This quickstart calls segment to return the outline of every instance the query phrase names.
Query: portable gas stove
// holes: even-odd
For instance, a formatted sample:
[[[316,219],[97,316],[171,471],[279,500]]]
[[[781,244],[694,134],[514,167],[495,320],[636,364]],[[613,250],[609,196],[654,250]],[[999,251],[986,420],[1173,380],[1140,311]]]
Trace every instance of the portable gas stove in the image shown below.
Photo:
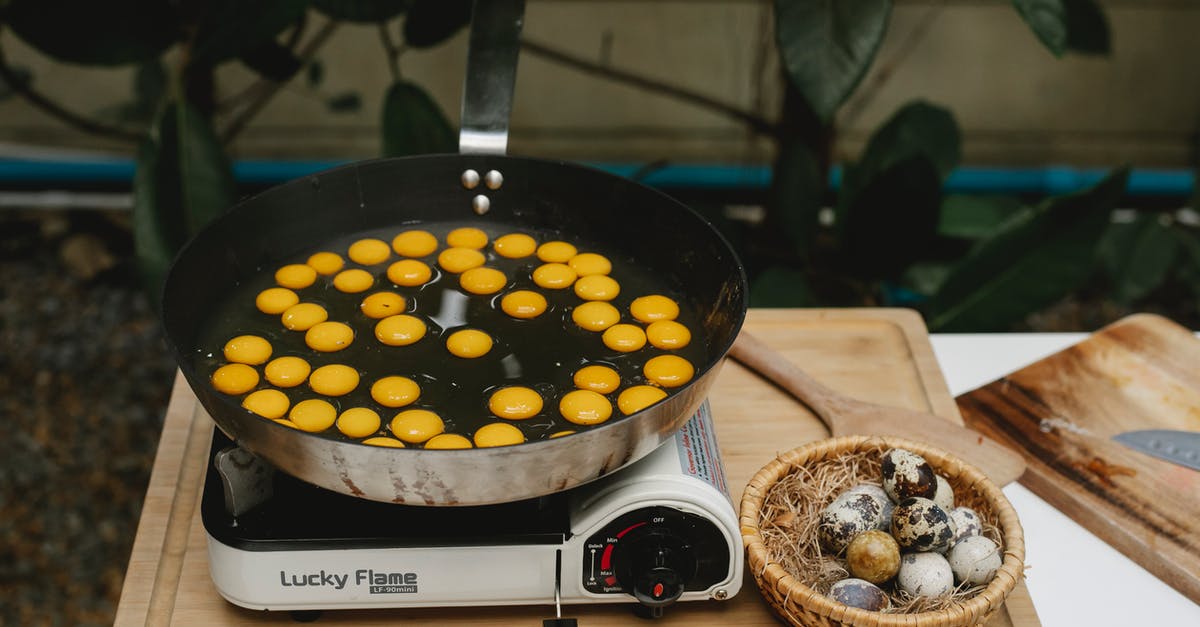
[[[273,471],[233,445],[219,430],[215,432],[202,503],[202,520],[208,535],[211,576],[222,597],[239,606],[268,610],[637,602],[642,614],[655,615],[672,602],[731,598],[741,587],[743,566],[741,539],[706,401],[681,431],[648,456],[615,473],[569,491],[535,499],[499,505],[453,508],[403,506],[364,500],[333,493]]]

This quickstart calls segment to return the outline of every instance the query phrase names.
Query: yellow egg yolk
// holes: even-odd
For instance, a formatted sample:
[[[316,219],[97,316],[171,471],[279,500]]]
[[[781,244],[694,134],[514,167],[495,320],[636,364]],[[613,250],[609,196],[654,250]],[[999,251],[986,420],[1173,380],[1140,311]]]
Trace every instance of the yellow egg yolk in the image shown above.
[[[381,447],[400,448],[405,448],[404,444],[397,439],[385,436],[380,436],[368,438],[363,440],[362,443],[368,445]]]
[[[403,313],[406,307],[406,302],[402,295],[391,292],[377,292],[366,297],[360,302],[360,309],[363,314],[372,319],[381,319]]]
[[[424,262],[414,259],[403,259],[392,264],[388,267],[387,276],[390,281],[399,286],[410,287],[415,287],[423,285],[432,279],[432,269]]]
[[[248,410],[265,418],[276,419],[283,417],[289,408],[290,402],[288,398],[283,392],[273,389],[262,389],[247,395],[241,405]]]
[[[550,241],[539,246],[536,251],[539,259],[544,262],[549,263],[562,263],[564,264],[577,254],[576,247],[566,242],[560,241]]]
[[[446,347],[451,354],[463,358],[477,358],[487,354],[493,348],[493,340],[487,333],[473,329],[464,329],[453,333],[446,339]]]
[[[483,265],[486,260],[485,256],[478,250],[467,248],[449,248],[442,251],[438,256],[438,265],[447,272],[457,274]]]
[[[446,235],[446,242],[449,247],[454,247],[480,249],[484,248],[488,242],[488,237],[486,233],[478,228],[468,227],[454,229]]]
[[[662,320],[651,323],[646,329],[646,333],[649,343],[658,348],[669,350],[682,348],[688,345],[691,339],[691,334],[687,327],[673,320]]]
[[[391,346],[403,346],[412,344],[418,341],[425,335],[427,328],[423,321],[411,315],[402,314],[384,318],[377,323],[374,330],[376,338],[383,344]]]
[[[502,298],[500,304],[503,311],[510,316],[519,319],[532,319],[544,313],[548,305],[545,297],[536,292],[525,290],[518,290],[507,294]]]
[[[368,408],[360,407],[355,407],[343,411],[336,421],[337,429],[345,436],[353,438],[364,438],[379,431],[381,419],[378,413]]]
[[[460,275],[460,285],[464,290],[473,294],[482,295],[494,294],[503,289],[507,283],[507,278],[504,273],[497,269],[485,267],[480,267],[467,270]]]
[[[568,261],[568,265],[581,277],[596,275],[608,275],[612,268],[611,263],[605,256],[594,253],[582,253],[574,256]]]
[[[381,240],[372,238],[368,238],[359,240],[351,244],[347,252],[348,257],[356,263],[366,266],[375,265],[383,262],[390,256],[391,251],[387,243]]]
[[[406,443],[423,443],[444,432],[444,421],[434,412],[423,409],[413,409],[399,412],[390,423],[390,428],[393,435]]]
[[[514,386],[502,388],[496,391],[489,397],[489,410],[498,417],[513,420],[527,419],[539,413],[543,407],[543,399],[536,391],[527,387]]]
[[[361,269],[356,268],[341,271],[334,277],[333,282],[334,287],[341,292],[353,294],[365,291],[373,286],[375,282],[374,277],[368,271]]]
[[[333,405],[326,401],[318,399],[310,399],[301,401],[292,407],[288,418],[301,430],[314,433],[324,431],[334,424],[337,417],[337,410]]]
[[[354,337],[354,330],[349,326],[340,322],[327,321],[316,324],[305,332],[305,343],[314,350],[322,352],[336,352],[346,348],[352,344]]]
[[[358,386],[360,378],[357,370],[348,366],[340,364],[330,364],[315,369],[310,375],[308,380],[310,388],[319,394],[330,396],[342,396],[351,392]]]
[[[377,380],[372,386],[370,392],[373,399],[383,407],[396,408],[406,406],[416,401],[419,397],[421,391],[419,385],[410,378],[399,376],[388,376]]]
[[[317,277],[317,271],[308,265],[300,264],[289,264],[278,269],[275,274],[275,280],[282,287],[294,289],[302,289],[311,286],[315,281]]]
[[[274,422],[290,428],[299,430],[298,426],[290,420],[286,418],[280,418],[272,420]]]
[[[573,430],[565,430],[557,432],[550,435],[549,438],[552,439],[574,434],[576,432]]]
[[[677,303],[668,297],[660,295],[650,295],[634,299],[630,305],[630,311],[634,318],[645,323],[650,323],[661,320],[674,320],[679,314],[679,308]]]
[[[431,254],[437,250],[438,244],[437,238],[427,231],[419,230],[411,230],[399,234],[392,241],[392,248],[397,254],[407,257],[423,257]]]
[[[507,258],[524,258],[534,253],[537,247],[536,239],[526,234],[520,233],[512,233],[497,238],[493,243],[493,248],[498,255]]]
[[[267,340],[259,336],[251,335],[242,335],[231,339],[223,346],[223,353],[226,359],[231,362],[253,365],[258,365],[266,362],[272,354],[272,346]]]
[[[268,314],[281,314],[289,308],[299,303],[299,296],[291,290],[279,287],[265,289],[257,295],[255,302],[257,309],[262,312]]]
[[[622,391],[618,397],[617,403],[622,413],[629,415],[642,410],[667,397],[667,393],[663,390],[654,386],[642,385],[628,388]]]
[[[524,435],[519,428],[507,423],[492,423],[479,428],[475,433],[473,439],[476,447],[482,448],[515,445],[525,442]]]
[[[547,289],[564,289],[571,286],[577,278],[575,271],[565,264],[559,263],[547,263],[540,266],[533,271],[532,276],[533,281],[540,287]]]
[[[574,390],[566,394],[560,399],[559,408],[560,414],[567,420],[575,424],[586,425],[599,424],[609,419],[612,414],[612,406],[610,401],[601,394],[590,390]]]
[[[464,436],[457,434],[443,434],[433,437],[424,444],[424,449],[441,449],[445,450],[454,449],[467,449],[472,448],[472,442]]]
[[[328,316],[327,311],[319,305],[312,303],[299,303],[284,311],[280,318],[284,327],[294,331],[306,331],[313,326],[326,320]]]
[[[608,276],[602,275],[590,275],[579,278],[574,285],[574,292],[579,298],[589,301],[611,301],[619,294],[620,286],[617,281]]]
[[[288,388],[298,386],[306,380],[311,370],[310,366],[303,358],[292,356],[277,357],[267,364],[264,369],[265,378],[275,387]]]
[[[320,275],[332,275],[341,270],[344,266],[344,259],[339,255],[332,252],[319,252],[313,254],[307,259],[306,264],[311,267]]]
[[[589,390],[603,394],[609,394],[620,387],[620,377],[617,371],[610,367],[601,365],[588,365],[576,371],[573,377],[573,384],[580,389]]]
[[[617,323],[620,319],[620,312],[611,304],[601,301],[590,301],[575,307],[572,311],[572,320],[583,329],[595,332],[604,331]]]
[[[692,379],[695,371],[691,363],[684,358],[674,355],[660,355],[647,361],[643,367],[643,373],[648,380],[666,388],[672,388],[682,386]]]
[[[245,364],[234,363],[222,366],[213,373],[211,380],[213,387],[220,392],[231,395],[238,395],[248,392],[259,384],[259,373],[253,368]]]
[[[640,349],[646,344],[646,337],[644,332],[640,327],[629,324],[616,324],[605,330],[602,336],[602,341],[608,348],[620,352],[632,352]]]

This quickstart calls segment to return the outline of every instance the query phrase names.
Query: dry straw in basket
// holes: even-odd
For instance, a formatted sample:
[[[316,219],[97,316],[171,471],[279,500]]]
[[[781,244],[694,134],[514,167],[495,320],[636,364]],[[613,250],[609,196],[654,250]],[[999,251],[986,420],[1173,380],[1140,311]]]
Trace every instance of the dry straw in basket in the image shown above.
[[[1023,532],[1014,510],[997,486],[977,469],[939,449],[905,439],[876,436],[848,436],[815,442],[783,454],[761,469],[749,482],[741,503],[740,525],[747,552],[747,564],[764,596],[779,615],[796,625],[822,626],[893,627],[918,625],[924,627],[960,627],[982,624],[1003,606],[1004,601],[1022,575],[1024,554]],[[836,560],[822,554],[815,537],[816,515],[841,492],[863,481],[879,482],[879,458],[890,448],[904,448],[921,455],[953,486],[957,504],[973,507],[985,522],[985,534],[998,541],[1004,552],[1003,564],[990,584],[957,592],[946,601],[902,600],[889,613],[861,610],[833,601],[824,594],[832,582],[846,576]]]

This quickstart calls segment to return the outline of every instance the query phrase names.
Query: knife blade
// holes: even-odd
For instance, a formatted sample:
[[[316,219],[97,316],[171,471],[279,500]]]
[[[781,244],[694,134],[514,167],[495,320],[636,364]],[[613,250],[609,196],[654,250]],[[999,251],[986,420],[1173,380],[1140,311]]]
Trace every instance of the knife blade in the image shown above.
[[[1162,429],[1142,430],[1123,432],[1111,438],[1145,454],[1196,470],[1200,470],[1200,432]]]

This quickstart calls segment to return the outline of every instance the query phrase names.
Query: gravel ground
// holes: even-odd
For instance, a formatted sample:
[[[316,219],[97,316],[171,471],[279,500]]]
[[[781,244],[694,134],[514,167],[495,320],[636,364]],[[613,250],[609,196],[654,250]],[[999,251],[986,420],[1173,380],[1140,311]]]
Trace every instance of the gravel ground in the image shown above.
[[[161,338],[156,316],[139,286],[132,266],[128,232],[115,216],[92,213],[74,215],[0,212],[0,414],[5,452],[0,455],[0,625],[111,625],[160,432],[174,369]]]

